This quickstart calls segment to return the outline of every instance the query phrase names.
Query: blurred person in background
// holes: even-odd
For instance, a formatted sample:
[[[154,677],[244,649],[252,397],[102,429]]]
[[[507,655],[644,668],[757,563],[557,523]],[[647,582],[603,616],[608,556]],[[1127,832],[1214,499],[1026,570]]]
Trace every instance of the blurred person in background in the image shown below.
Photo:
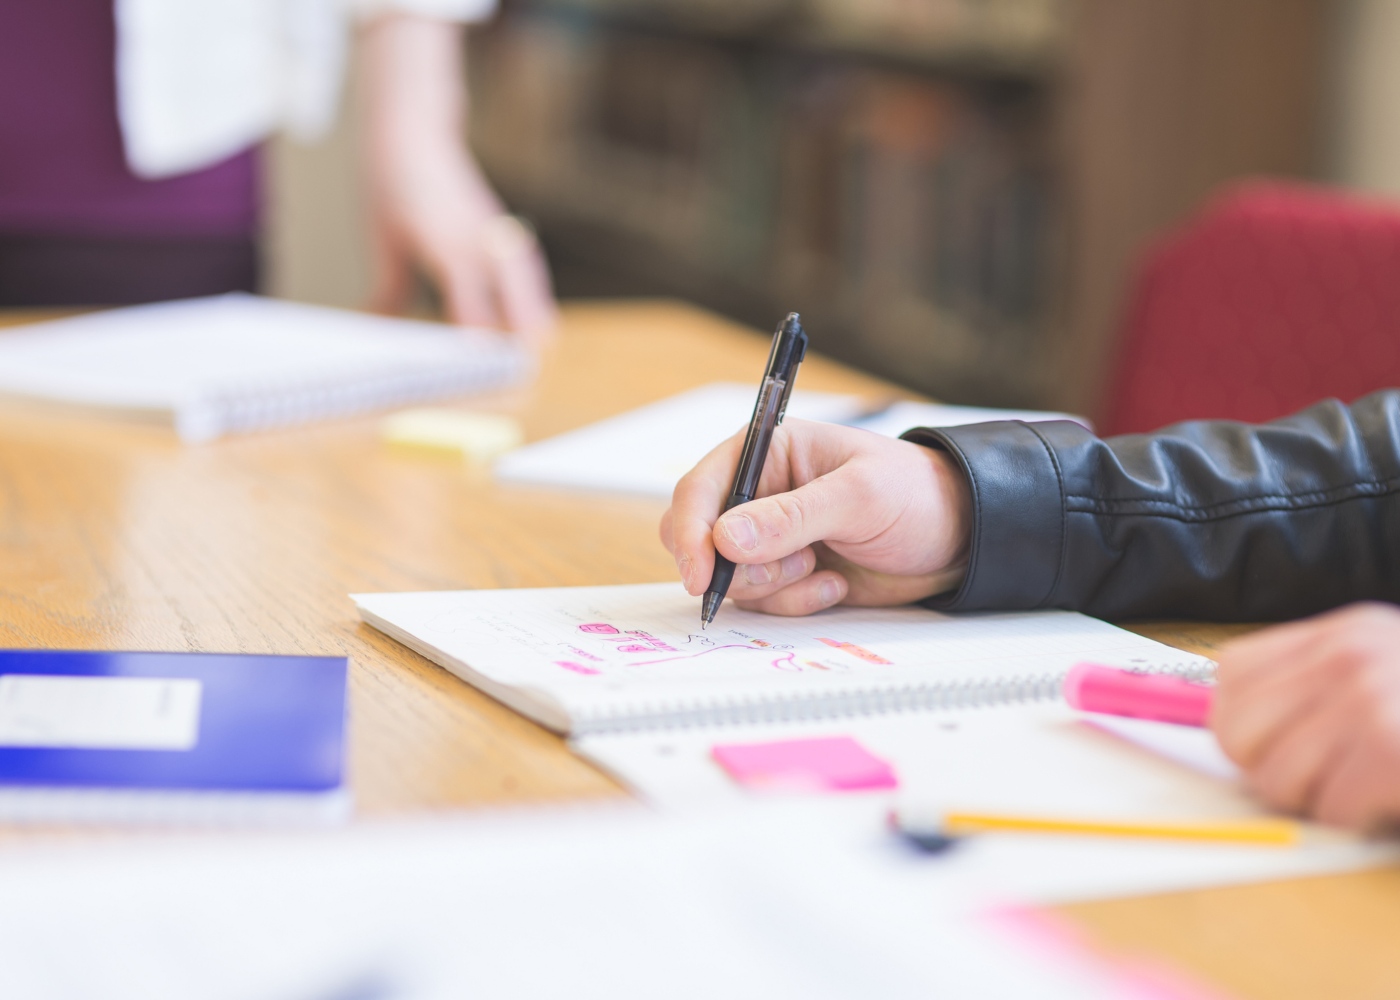
[[[353,31],[362,31],[366,90],[364,155],[370,190],[376,277],[371,306],[396,312],[408,304],[416,269],[435,282],[451,321],[527,332],[548,329],[555,315],[547,268],[533,236],[503,208],[465,145],[466,100],[461,24],[491,14],[491,0],[0,0],[0,307],[125,304],[257,288],[260,206],[258,146],[282,128],[303,139],[325,134],[334,120]]]

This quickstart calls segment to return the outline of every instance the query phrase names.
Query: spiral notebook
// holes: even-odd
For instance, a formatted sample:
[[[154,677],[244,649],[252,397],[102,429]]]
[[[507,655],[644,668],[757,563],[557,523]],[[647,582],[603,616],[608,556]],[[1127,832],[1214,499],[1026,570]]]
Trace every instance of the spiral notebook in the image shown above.
[[[108,310],[24,327],[0,334],[0,394],[55,403],[99,413],[172,424],[183,441],[204,441],[228,434],[306,423],[491,389],[525,376],[530,368],[529,353],[500,334],[235,294]]]
[[[556,731],[576,735],[700,726],[744,725],[968,706],[1009,704],[1057,698],[1064,673],[1081,660],[1196,677],[1210,676],[1213,663],[1083,615],[1064,611],[947,615],[916,607],[879,609],[835,608],[806,618],[784,618],[742,611],[727,603],[708,631],[699,628],[699,603],[677,583],[598,587],[353,595],[361,616],[367,622],[514,709]]]

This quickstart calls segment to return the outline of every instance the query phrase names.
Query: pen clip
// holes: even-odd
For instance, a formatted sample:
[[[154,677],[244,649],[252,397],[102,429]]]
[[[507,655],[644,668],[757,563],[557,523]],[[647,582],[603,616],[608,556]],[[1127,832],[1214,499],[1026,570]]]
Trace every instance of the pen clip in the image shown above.
[[[787,351],[782,351],[779,342],[775,340],[773,352],[770,358],[771,375],[783,385],[775,423],[779,426],[784,419],[798,370],[804,358],[808,343],[808,337],[803,328],[797,313],[790,313],[783,323],[780,334],[790,337],[792,342]]]
[[[796,373],[796,365],[794,365],[787,378],[783,383],[782,395],[780,401],[775,423],[780,426],[784,419],[786,411],[790,398],[794,382],[794,377]]]

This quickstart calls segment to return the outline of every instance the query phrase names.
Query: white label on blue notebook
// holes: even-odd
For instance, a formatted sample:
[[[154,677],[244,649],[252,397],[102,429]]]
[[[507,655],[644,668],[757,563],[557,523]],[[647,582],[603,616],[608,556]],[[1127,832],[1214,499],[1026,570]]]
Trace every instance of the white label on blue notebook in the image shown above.
[[[108,677],[7,674],[0,677],[0,746],[86,749],[187,751],[197,744],[202,682],[185,678]]]

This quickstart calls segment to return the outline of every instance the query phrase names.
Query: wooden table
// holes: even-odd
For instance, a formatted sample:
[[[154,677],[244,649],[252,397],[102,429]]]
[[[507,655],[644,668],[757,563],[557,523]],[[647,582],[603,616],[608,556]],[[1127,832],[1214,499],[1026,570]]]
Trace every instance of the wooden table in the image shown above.
[[[359,622],[346,595],[350,592],[629,583],[671,579],[675,567],[655,536],[664,503],[500,485],[457,460],[394,450],[379,443],[373,418],[186,447],[161,428],[106,423],[18,404],[0,405],[0,646],[344,654],[351,658],[351,774],[360,813],[370,817],[516,802],[623,794],[615,782],[568,753],[560,740]],[[1241,997],[1322,1000],[1399,996],[1400,871],[1378,872],[1063,907],[1105,949],[1158,954]],[[766,356],[767,338],[692,308],[665,303],[571,305],[539,379],[527,389],[473,402],[472,408],[515,414],[533,440],[711,381],[756,378]],[[886,397],[893,387],[816,356],[803,367],[803,387]],[[1248,627],[1159,624],[1134,627],[1166,642],[1205,652]],[[0,324],[36,318],[14,313]]]

